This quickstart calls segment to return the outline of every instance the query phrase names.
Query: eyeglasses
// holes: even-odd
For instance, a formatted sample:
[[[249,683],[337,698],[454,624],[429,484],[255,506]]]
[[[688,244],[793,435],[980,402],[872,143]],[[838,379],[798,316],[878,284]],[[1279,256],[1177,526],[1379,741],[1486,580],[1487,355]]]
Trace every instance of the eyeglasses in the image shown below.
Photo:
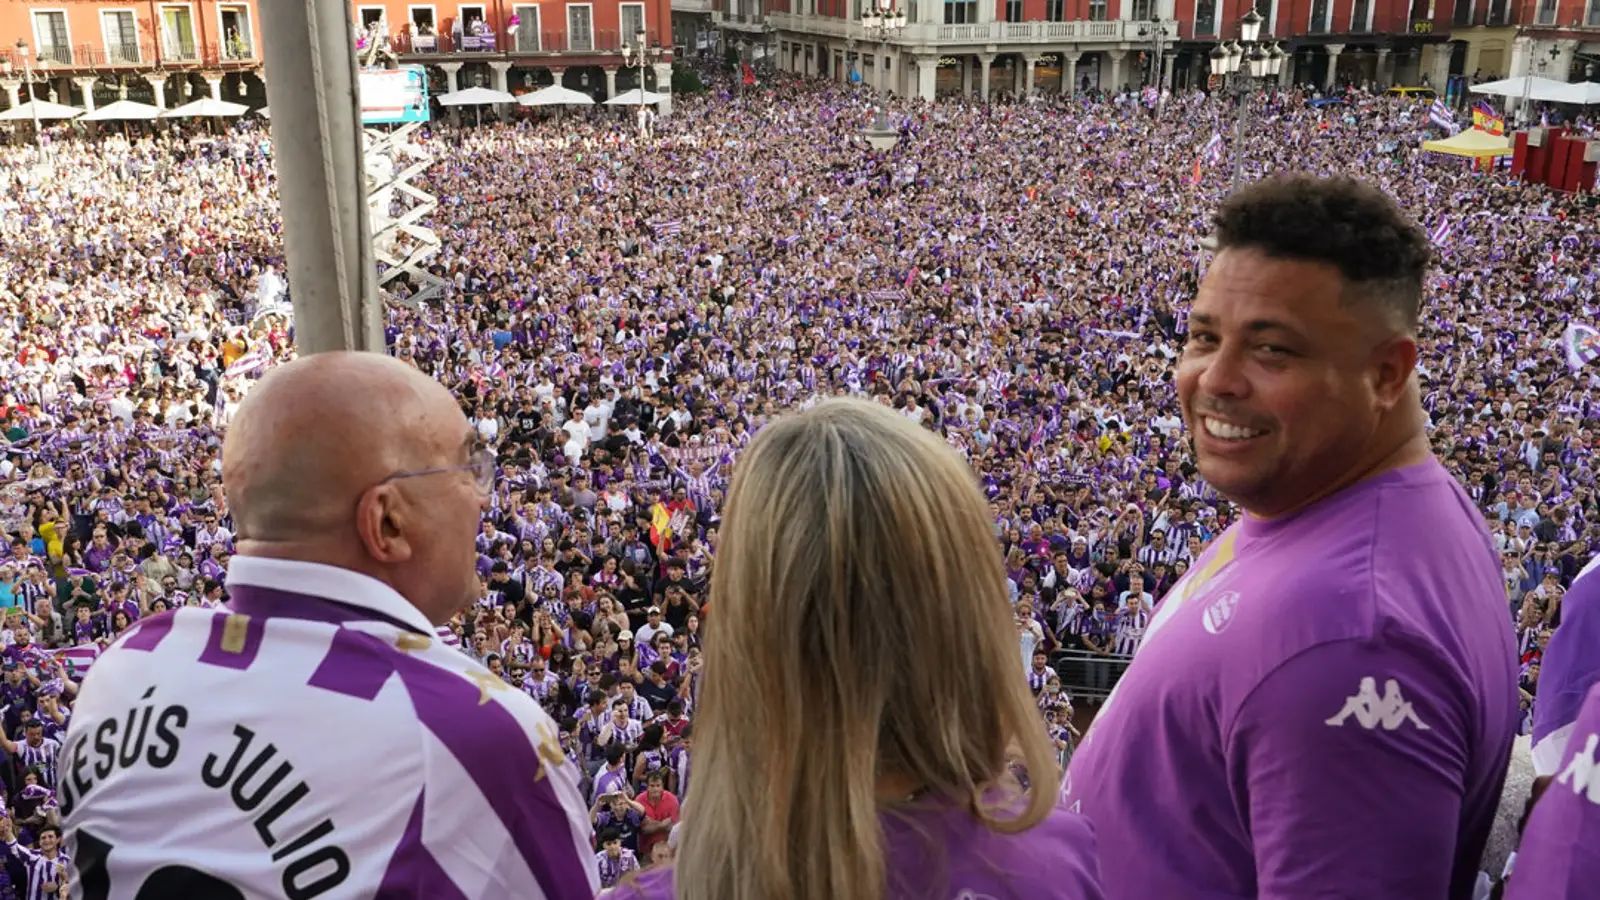
[[[492,490],[496,475],[496,458],[492,450],[485,448],[478,448],[470,454],[468,462],[462,465],[397,472],[386,477],[377,484],[382,484],[397,480],[451,472],[466,471],[472,474],[479,490],[486,493]]]

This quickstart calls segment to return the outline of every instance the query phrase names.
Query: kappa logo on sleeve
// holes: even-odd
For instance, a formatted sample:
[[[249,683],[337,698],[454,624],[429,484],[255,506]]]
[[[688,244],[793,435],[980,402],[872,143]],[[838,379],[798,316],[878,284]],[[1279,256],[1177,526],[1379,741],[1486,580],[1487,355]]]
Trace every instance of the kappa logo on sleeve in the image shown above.
[[[1397,679],[1386,679],[1382,696],[1377,693],[1377,681],[1375,677],[1368,676],[1361,678],[1357,693],[1347,699],[1339,712],[1324,722],[1329,726],[1342,727],[1352,715],[1359,725],[1369,731],[1381,726],[1385,731],[1393,731],[1408,721],[1422,731],[1431,730],[1417,715],[1411,703],[1403,698]]]
[[[1557,783],[1568,788],[1576,795],[1585,796],[1589,802],[1600,805],[1600,765],[1596,758],[1597,749],[1600,749],[1600,734],[1590,734],[1582,750],[1575,754],[1557,778]]]

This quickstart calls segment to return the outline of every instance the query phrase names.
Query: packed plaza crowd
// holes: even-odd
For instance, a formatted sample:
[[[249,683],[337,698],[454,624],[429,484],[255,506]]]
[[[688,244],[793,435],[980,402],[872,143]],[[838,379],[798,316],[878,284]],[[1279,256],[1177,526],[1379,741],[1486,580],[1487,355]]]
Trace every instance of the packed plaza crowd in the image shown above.
[[[1064,756],[1073,738],[1071,702],[1049,660],[1061,649],[1110,659],[1136,651],[1153,606],[1237,513],[1196,475],[1170,382],[1213,213],[1237,151],[1247,178],[1284,170],[1354,174],[1381,186],[1438,238],[1439,264],[1428,285],[1419,368],[1436,451],[1479,503],[1496,536],[1530,704],[1564,587],[1600,548],[1600,511],[1590,450],[1600,413],[1595,371],[1571,372],[1556,345],[1568,322],[1595,320],[1600,216],[1585,197],[1566,196],[1422,154],[1426,107],[1356,91],[1346,105],[1314,109],[1300,91],[1260,98],[1245,143],[1216,162],[1200,159],[1214,133],[1231,143],[1232,106],[1197,93],[1169,96],[1156,114],[1139,95],[887,104],[901,141],[888,155],[868,151],[858,132],[875,113],[871,97],[837,85],[782,81],[686,99],[642,141],[622,118],[578,114],[434,129],[419,143],[436,158],[421,185],[441,199],[433,223],[445,243],[432,268],[448,285],[443,302],[392,308],[391,351],[453,389],[498,471],[479,539],[479,597],[441,635],[538,700],[561,724],[561,747],[585,771],[602,882],[670,855],[670,831],[690,782],[700,635],[724,492],[742,446],[773,416],[833,394],[868,395],[941,434],[971,463],[990,501],[1013,592],[1021,664]],[[272,313],[285,270],[268,135],[260,124],[227,131],[69,137],[0,148],[0,522],[0,603],[5,609],[5,807],[20,834],[9,877],[56,885],[55,752],[83,666],[132,622],[171,607],[223,603],[232,537],[220,480],[220,436],[255,375],[293,352],[288,317]]]

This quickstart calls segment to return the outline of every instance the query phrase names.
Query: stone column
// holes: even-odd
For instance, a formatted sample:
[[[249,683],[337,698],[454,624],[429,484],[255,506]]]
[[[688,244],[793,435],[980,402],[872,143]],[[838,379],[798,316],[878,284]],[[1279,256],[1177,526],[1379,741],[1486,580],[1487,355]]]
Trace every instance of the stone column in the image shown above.
[[[222,101],[222,88],[224,77],[219,74],[207,74],[205,79],[210,89],[210,96],[215,100]]]
[[[460,89],[459,82],[459,73],[463,64],[459,62],[445,62],[438,65],[446,74],[447,84],[449,89],[447,93],[452,93],[456,92]]]
[[[1172,89],[1173,80],[1174,64],[1176,53],[1169,50],[1163,57],[1162,65],[1161,84],[1158,86],[1160,90],[1169,91]]]
[[[1448,80],[1454,42],[1446,42],[1432,46],[1433,56],[1431,69],[1429,74],[1431,84],[1441,98],[1444,96]]]
[[[973,95],[972,58],[969,54],[961,56],[962,72],[962,97],[969,97]]]
[[[1323,89],[1332,89],[1336,82],[1338,59],[1344,48],[1345,44],[1326,44],[1325,48],[1328,58]]]
[[[1108,89],[1113,93],[1120,92],[1123,86],[1122,69],[1122,64],[1127,55],[1127,50],[1112,49],[1106,52],[1111,61],[1111,83]]]
[[[552,77],[552,84],[558,86],[564,86],[564,67],[556,66],[552,66],[547,68]]]
[[[938,55],[916,54],[915,59],[917,70],[917,81],[916,94],[920,99],[930,102],[935,99],[936,89],[937,68],[939,60]]]
[[[1280,70],[1280,84],[1287,87],[1295,84],[1296,62],[1298,58],[1297,54],[1292,53],[1288,53],[1285,58],[1282,66]]]
[[[491,61],[489,64],[493,74],[493,84],[495,89],[504,92],[509,92],[508,83],[508,73],[512,65],[511,61]]]
[[[659,62],[653,64],[657,82],[657,93],[661,95],[661,99],[657,105],[658,114],[662,119],[671,115],[673,107],[671,84],[671,64]]]
[[[157,107],[163,110],[167,109],[166,88],[166,76],[159,74],[146,74],[142,76],[151,87],[153,92],[153,98]]]
[[[1063,65],[1062,76],[1065,83],[1062,88],[1062,93],[1068,96],[1075,96],[1077,85],[1076,68],[1078,62],[1081,58],[1081,52],[1062,52]]]
[[[1024,87],[1023,92],[1025,96],[1033,94],[1035,87],[1036,67],[1041,59],[1040,54],[1023,54],[1021,58],[1024,62],[1025,72]]]
[[[1374,79],[1380,89],[1387,88],[1391,83],[1391,77],[1389,68],[1391,49],[1386,47],[1380,47],[1376,49],[1377,58]]]
[[[15,108],[21,104],[20,95],[22,83],[20,79],[6,77],[8,78],[0,78],[0,89],[4,90],[8,99],[8,108]]]
[[[981,69],[980,76],[980,96],[986,103],[990,97],[990,79],[991,67],[997,54],[991,53],[977,54]],[[980,7],[984,6],[980,2]]]
[[[94,76],[80,76],[73,79],[83,96],[83,102],[86,113],[95,111],[94,86],[97,80]]]
[[[605,77],[606,93],[607,100],[617,95],[616,85],[616,78],[618,71],[618,67],[612,66],[603,68]]]

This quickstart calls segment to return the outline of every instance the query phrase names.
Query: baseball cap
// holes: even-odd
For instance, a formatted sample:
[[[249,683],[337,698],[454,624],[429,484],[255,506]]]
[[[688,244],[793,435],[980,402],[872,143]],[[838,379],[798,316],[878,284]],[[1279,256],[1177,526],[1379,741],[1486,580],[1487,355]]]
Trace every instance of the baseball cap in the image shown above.
[[[632,640],[634,636],[633,631],[625,629],[619,633],[618,640]]]
[[[647,614],[652,615],[661,613],[661,609],[656,606],[652,606],[647,610]]]

